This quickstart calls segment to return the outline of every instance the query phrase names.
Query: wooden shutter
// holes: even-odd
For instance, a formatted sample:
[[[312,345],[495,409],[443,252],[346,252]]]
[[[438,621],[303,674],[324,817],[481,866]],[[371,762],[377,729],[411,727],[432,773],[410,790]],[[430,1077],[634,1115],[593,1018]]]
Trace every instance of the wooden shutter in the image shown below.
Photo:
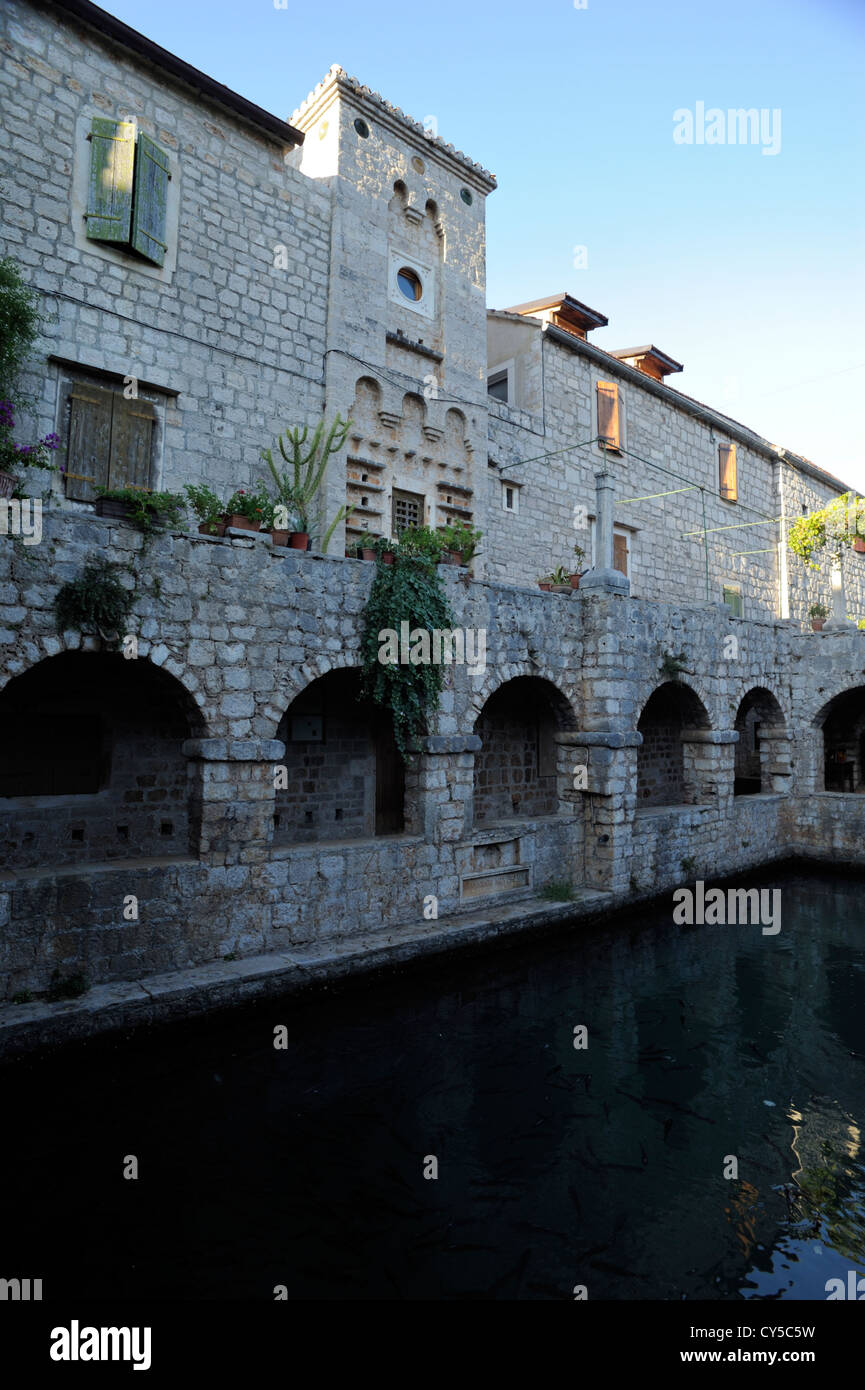
[[[134,123],[94,118],[91,127],[91,153],[86,235],[92,240],[129,244],[132,214],[136,127]]]
[[[626,537],[614,533],[613,542],[613,567],[628,577],[628,542]]]
[[[605,382],[597,382],[597,408],[598,434],[602,440],[606,440],[609,447],[618,449],[620,441],[619,436],[619,412],[618,389],[617,384]]]
[[[719,487],[721,499],[734,501],[738,499],[737,480],[736,444],[720,444],[719,449]]]
[[[65,478],[67,498],[89,502],[108,487],[113,393],[101,388],[76,384],[69,393],[70,411],[69,437]]]
[[[167,247],[166,236],[167,185],[170,176],[168,155],[147,135],[139,133],[135,159],[134,200],[132,219],[131,246],[140,254],[159,266],[163,265]]]
[[[109,488],[137,487],[147,489],[151,488],[151,459],[152,433],[155,416],[155,408],[149,401],[138,399],[128,400],[118,393],[114,395],[110,451]]]

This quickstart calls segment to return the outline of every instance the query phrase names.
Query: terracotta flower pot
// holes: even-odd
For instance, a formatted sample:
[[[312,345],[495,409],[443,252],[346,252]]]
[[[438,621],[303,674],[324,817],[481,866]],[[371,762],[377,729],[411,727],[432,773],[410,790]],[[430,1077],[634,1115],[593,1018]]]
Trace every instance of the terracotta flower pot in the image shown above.
[[[273,546],[288,546],[289,540],[291,533],[284,529],[273,528],[270,533]]]
[[[227,519],[227,526],[231,528],[257,532],[260,530],[260,522],[243,514],[234,513],[229,515]]]
[[[570,583],[566,584],[552,584],[551,587],[552,591],[558,593],[570,593],[572,589],[572,585]]]
[[[859,536],[855,536],[853,544],[853,549],[858,553],[865,553],[865,539]]]
[[[824,619],[815,619],[817,618],[811,620],[812,631],[822,631],[826,620]]]
[[[361,547],[360,554],[360,558],[365,561],[376,561],[376,551],[370,547]]]
[[[552,586],[549,581],[538,581],[538,587],[543,591],[547,592],[551,591]]]
[[[570,574],[570,587],[573,589],[578,589],[579,587],[581,575],[577,573]]]
[[[11,497],[15,486],[18,480],[16,476],[4,470],[0,470],[0,498],[7,499]]]
[[[289,547],[296,550],[306,551],[308,548],[309,534],[305,532],[292,532],[289,536]]]
[[[384,551],[381,556],[382,563],[386,565],[393,565],[395,561],[395,552],[391,551]]]
[[[204,535],[220,537],[224,536],[226,528],[226,522],[223,518],[213,523],[201,522],[198,527],[199,533]]]

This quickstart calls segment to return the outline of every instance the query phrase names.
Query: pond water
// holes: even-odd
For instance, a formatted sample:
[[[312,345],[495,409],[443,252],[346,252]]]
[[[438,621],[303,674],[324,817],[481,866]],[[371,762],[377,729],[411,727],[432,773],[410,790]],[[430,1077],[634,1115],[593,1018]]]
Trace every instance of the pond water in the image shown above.
[[[4,1276],[43,1277],[45,1298],[273,1299],[274,1285],[286,1285],[289,1298],[394,1299],[570,1299],[580,1283],[592,1299],[826,1299],[826,1280],[865,1270],[865,933],[861,880],[787,873],[762,881],[782,888],[782,930],[770,937],[757,926],[675,927],[671,908],[618,918],[588,929],[342,987],[9,1065],[0,1074],[4,1137],[0,1163]],[[122,1178],[126,1155],[138,1158],[138,1180]],[[287,1027],[287,1049],[272,1046],[276,1026]],[[588,1048],[573,1047],[578,1025],[588,1028]],[[733,1156],[739,1179],[724,1178]]]

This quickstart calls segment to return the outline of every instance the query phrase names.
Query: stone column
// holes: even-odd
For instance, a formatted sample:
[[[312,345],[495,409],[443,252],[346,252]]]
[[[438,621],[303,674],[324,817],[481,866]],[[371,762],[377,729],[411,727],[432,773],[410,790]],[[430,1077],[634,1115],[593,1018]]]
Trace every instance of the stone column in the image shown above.
[[[631,833],[636,801],[636,768],[637,750],[642,743],[642,735],[636,731],[593,730],[559,733],[556,737],[558,743],[570,752],[572,759],[572,796],[585,803],[583,885],[613,892],[627,892],[629,886]]]
[[[428,735],[420,741],[407,777],[407,816],[412,832],[420,835],[430,844],[458,841],[470,836],[473,826],[474,754],[482,749],[482,741],[476,734]]]
[[[832,556],[831,567],[832,617],[824,624],[824,630],[850,630],[851,624],[847,617],[842,555]]]
[[[763,791],[786,794],[790,792],[792,777],[792,736],[783,729],[768,728],[760,731],[761,786]]]
[[[740,738],[736,730],[719,731],[696,728],[683,728],[681,732],[684,767],[684,792],[686,804],[701,804],[717,801],[724,815],[729,808],[724,804],[734,795],[735,765],[735,745]]]
[[[200,829],[199,855],[203,862],[215,865],[227,865],[259,863],[265,859],[272,843],[276,770],[285,754],[285,744],[278,740],[239,740],[209,738],[186,740],[182,751],[191,761],[199,765],[195,817]]]
[[[630,586],[628,578],[613,567],[613,519],[614,485],[611,476],[603,471],[595,474],[596,484],[595,564],[580,580],[580,591],[586,590],[605,593],[629,594]]]

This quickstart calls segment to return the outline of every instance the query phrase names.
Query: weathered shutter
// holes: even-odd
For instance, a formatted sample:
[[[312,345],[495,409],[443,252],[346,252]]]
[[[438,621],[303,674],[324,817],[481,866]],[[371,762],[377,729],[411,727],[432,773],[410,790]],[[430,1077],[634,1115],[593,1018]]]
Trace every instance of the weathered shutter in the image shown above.
[[[136,124],[94,117],[91,127],[91,155],[86,233],[89,239],[128,244],[132,218]]]
[[[719,487],[721,499],[736,501],[738,494],[737,485],[736,444],[720,444],[719,449]]]
[[[619,571],[626,576],[628,575],[628,542],[626,537],[614,533],[613,542],[613,568]]]
[[[115,394],[111,435],[109,478],[110,489],[128,487],[151,488],[152,431],[156,414],[154,406],[148,401],[139,399],[125,399],[121,394]]]
[[[597,382],[597,405],[598,435],[612,448],[619,448],[619,413],[618,388],[616,384],[605,382]]]
[[[90,501],[108,486],[112,412],[113,392],[77,383],[69,393],[70,413],[69,436],[65,477],[66,495],[73,500]]]
[[[140,254],[159,266],[163,265],[166,251],[167,191],[169,176],[169,157],[147,134],[139,133],[135,161],[134,198],[132,221],[131,246]]]

